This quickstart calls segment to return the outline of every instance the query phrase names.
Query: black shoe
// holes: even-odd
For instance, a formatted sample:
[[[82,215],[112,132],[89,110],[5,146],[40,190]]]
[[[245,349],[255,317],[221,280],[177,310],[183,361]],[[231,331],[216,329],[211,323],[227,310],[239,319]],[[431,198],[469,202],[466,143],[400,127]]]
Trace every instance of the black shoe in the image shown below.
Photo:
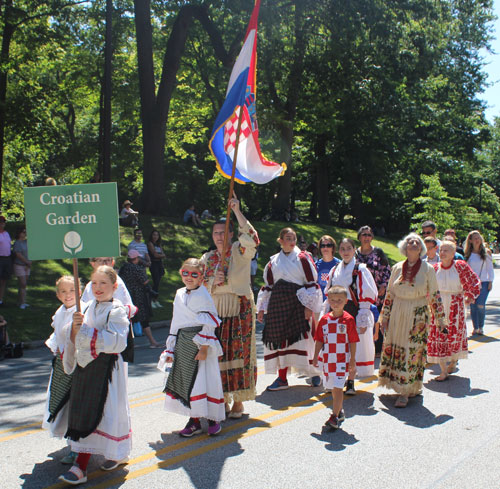
[[[347,380],[346,385],[345,395],[355,395],[356,393],[353,380]]]

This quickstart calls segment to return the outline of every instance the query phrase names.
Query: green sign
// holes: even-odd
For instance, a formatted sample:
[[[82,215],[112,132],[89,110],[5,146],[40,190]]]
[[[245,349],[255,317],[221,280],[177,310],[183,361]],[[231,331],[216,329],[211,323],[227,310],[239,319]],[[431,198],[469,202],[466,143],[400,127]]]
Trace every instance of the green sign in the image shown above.
[[[78,258],[87,258],[103,256],[118,256],[120,253],[117,190],[116,183],[111,183],[36,187],[24,188],[24,197],[28,243],[29,260]]]

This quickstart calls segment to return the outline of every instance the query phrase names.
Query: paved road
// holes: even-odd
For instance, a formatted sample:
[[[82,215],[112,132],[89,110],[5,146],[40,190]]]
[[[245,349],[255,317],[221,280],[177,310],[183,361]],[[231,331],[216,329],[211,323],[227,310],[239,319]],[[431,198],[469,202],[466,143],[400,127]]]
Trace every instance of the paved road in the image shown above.
[[[137,362],[130,366],[129,390],[134,434],[134,447],[129,464],[109,474],[98,470],[99,457],[93,457],[89,466],[89,482],[82,487],[140,489],[187,488],[208,489],[217,488],[315,488],[454,488],[475,489],[500,488],[500,433],[498,410],[500,403],[499,363],[500,353],[500,271],[496,270],[497,284],[489,298],[486,335],[470,340],[470,359],[460,362],[458,372],[445,383],[431,381],[437,370],[426,370],[424,393],[410,402],[404,411],[393,408],[394,396],[377,388],[374,378],[357,383],[358,395],[345,400],[346,420],[341,430],[331,432],[321,428],[329,413],[330,396],[307,384],[306,379],[294,378],[290,390],[270,393],[264,389],[274,378],[263,374],[259,376],[257,401],[246,403],[247,415],[240,420],[227,420],[221,435],[212,438],[202,435],[186,440],[174,433],[186,423],[185,418],[163,412],[162,393],[163,375],[154,367],[160,350],[150,350],[142,337],[136,350]],[[40,427],[50,363],[50,354],[43,348],[27,351],[23,359],[0,362],[0,489],[22,488],[31,489],[64,487],[56,481],[64,469],[58,461],[68,451],[64,441],[50,438]],[[166,338],[166,330],[155,331],[156,338]],[[261,350],[259,368],[263,371]]]

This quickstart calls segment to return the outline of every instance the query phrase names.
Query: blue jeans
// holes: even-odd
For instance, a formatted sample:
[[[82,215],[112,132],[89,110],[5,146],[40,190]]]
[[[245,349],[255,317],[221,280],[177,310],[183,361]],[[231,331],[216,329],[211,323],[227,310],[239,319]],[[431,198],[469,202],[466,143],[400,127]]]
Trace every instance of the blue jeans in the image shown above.
[[[474,303],[470,303],[470,311],[474,329],[483,329],[484,325],[486,309],[485,308],[486,301],[489,293],[488,287],[491,282],[481,282],[481,290],[480,294]]]

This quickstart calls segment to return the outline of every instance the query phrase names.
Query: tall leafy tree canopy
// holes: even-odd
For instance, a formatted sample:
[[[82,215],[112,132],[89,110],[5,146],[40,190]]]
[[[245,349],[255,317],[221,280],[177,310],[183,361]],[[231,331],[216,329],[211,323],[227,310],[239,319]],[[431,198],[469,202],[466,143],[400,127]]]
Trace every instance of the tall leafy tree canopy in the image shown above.
[[[301,218],[350,225],[369,223],[396,232],[407,230],[416,220],[444,211],[452,217],[442,226],[453,225],[464,232],[472,226],[495,232],[499,216],[499,127],[486,121],[480,96],[487,81],[480,52],[490,44],[492,19],[492,0],[353,0],[344,3],[331,0],[262,0],[258,46],[258,111],[262,150],[268,158],[288,164],[287,174],[266,186],[240,185],[237,190],[252,217],[282,217],[302,201]],[[120,196],[140,201],[144,212],[177,216],[191,203],[218,213],[224,208],[228,183],[217,173],[207,145],[212,125],[224,99],[229,74],[241,44],[253,4],[250,0],[213,1],[113,0],[112,21],[112,76],[111,179],[118,182]],[[3,37],[0,58],[0,139],[3,213],[23,217],[22,186],[41,185],[49,175],[62,184],[95,181],[102,179],[102,120],[106,0],[83,2],[64,0],[7,0],[0,3],[0,31]]]

